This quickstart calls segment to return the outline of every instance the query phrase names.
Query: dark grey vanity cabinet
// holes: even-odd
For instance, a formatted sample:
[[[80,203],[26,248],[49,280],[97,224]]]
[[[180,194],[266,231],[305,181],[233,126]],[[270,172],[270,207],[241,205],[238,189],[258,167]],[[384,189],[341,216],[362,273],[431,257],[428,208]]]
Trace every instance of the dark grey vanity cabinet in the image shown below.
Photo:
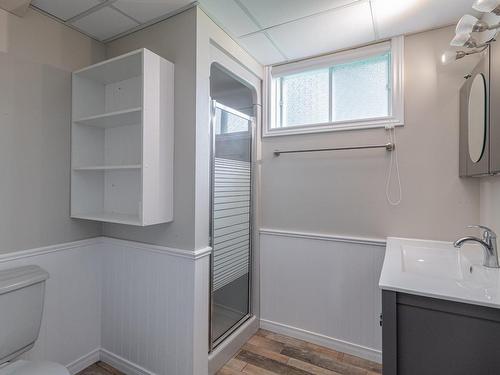
[[[500,374],[500,310],[491,308],[411,295],[383,290],[382,295],[383,323],[383,375],[491,375]]]

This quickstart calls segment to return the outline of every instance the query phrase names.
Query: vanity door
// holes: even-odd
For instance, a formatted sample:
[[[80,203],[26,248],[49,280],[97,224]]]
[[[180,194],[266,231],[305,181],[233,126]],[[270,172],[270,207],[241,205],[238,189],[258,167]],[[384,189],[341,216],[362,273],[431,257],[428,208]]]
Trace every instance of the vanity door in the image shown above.
[[[489,69],[489,55],[486,54],[469,76],[460,91],[460,176],[480,176],[489,174],[489,160],[490,156],[489,133],[489,88],[490,84]]]

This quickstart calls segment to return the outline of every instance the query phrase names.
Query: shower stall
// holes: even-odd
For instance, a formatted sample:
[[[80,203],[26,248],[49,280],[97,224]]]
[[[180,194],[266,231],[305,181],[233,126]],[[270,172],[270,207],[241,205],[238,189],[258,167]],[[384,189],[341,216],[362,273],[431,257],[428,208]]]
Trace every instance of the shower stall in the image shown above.
[[[211,174],[211,202],[210,241],[212,249],[210,286],[211,290],[210,329],[209,345],[211,351],[251,316],[252,240],[252,156],[254,133],[254,118],[238,110],[213,100],[211,105],[212,111],[211,131],[212,137]]]

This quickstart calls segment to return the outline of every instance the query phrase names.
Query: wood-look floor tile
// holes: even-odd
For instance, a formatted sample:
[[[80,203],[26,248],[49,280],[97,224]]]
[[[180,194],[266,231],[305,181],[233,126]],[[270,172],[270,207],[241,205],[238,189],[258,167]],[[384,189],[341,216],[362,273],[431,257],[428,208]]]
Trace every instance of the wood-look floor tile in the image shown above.
[[[249,339],[247,343],[272,351],[279,353],[283,348],[284,344],[282,343],[269,338],[257,335],[254,335]]]
[[[382,365],[371,361],[367,360],[351,355],[345,353],[342,357],[342,361],[353,365],[367,370],[376,373],[381,374],[382,372]]]
[[[79,373],[77,374],[80,375],[114,375],[114,374],[109,372],[103,368],[97,365],[98,364],[93,364]]]
[[[243,374],[242,372],[231,368],[227,366],[225,366],[219,370],[216,374],[217,375],[239,375]]]
[[[288,362],[289,357],[283,355],[278,352],[269,350],[265,348],[253,344],[247,343],[241,348],[255,354],[257,354],[276,361],[285,364]]]
[[[227,362],[225,366],[237,371],[241,371],[247,364],[247,363],[240,360],[236,358],[232,358],[231,360]]]
[[[241,374],[254,375],[275,375],[278,373],[272,372],[267,370],[251,364],[247,364],[243,370],[242,370]]]
[[[279,334],[267,331],[263,337],[267,338],[266,339],[286,345],[299,348],[307,348],[309,343],[305,341],[286,336]]]
[[[343,375],[366,375],[367,371],[365,370],[341,361],[330,358],[307,349],[301,349],[294,347],[289,346],[285,346],[281,353],[282,354],[295,359],[308,363],[312,364],[318,367],[324,368]]]
[[[113,375],[125,375],[125,374],[106,363],[101,361],[100,361],[95,364],[95,365],[103,369],[109,373]]]
[[[288,365],[308,372],[315,375],[342,375],[338,373],[324,368],[318,367],[312,364],[298,360],[294,358],[289,358]]]
[[[239,359],[246,362],[250,365],[256,366],[271,372],[278,375],[312,375],[311,373],[292,367],[282,363],[251,352],[245,350],[241,350],[237,357]],[[245,366],[244,371],[247,370]]]

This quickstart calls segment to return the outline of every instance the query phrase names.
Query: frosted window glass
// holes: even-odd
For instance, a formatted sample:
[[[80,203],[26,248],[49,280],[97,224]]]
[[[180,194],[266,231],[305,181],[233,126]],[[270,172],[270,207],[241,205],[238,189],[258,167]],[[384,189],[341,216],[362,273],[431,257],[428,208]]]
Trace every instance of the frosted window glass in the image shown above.
[[[383,117],[389,116],[389,86],[390,58],[388,54],[368,59],[347,64],[339,65],[333,67],[332,82],[332,96],[333,116],[332,121],[343,121]]]
[[[282,126],[294,126],[299,125],[324,123],[329,121],[329,69],[323,69],[287,76],[282,78]]]
[[[246,132],[249,130],[249,122],[248,120],[232,114],[231,113],[227,113],[225,133]]]
[[[278,78],[274,80],[274,96],[276,112],[275,120],[271,126],[275,128],[280,127],[301,126],[348,121],[361,121],[369,119],[390,117],[391,113],[391,56],[389,52],[350,63],[335,65],[328,68],[301,72]]]
[[[217,135],[222,134],[226,134],[240,132],[248,132],[249,130],[250,123],[248,120],[217,108],[216,111],[216,118],[215,131]]]

